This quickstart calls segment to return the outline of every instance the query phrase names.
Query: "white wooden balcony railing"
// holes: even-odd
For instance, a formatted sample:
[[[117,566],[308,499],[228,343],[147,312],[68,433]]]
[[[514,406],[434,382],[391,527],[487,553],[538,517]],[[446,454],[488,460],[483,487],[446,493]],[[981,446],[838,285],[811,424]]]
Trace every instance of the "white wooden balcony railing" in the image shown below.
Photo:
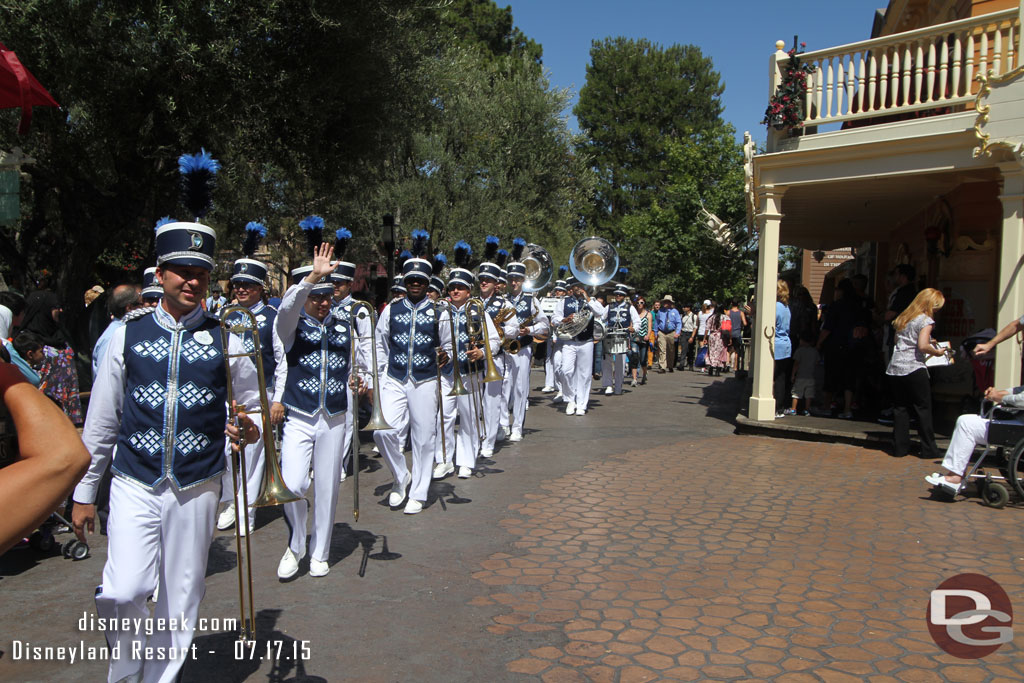
[[[817,69],[807,77],[808,88],[803,120],[805,127],[926,110],[961,111],[977,91],[976,76],[990,73],[995,76],[1011,71],[1021,64],[1021,9],[1016,8],[837,47],[803,53],[799,58]],[[787,68],[790,57],[780,49],[773,56],[771,92],[776,88]]]

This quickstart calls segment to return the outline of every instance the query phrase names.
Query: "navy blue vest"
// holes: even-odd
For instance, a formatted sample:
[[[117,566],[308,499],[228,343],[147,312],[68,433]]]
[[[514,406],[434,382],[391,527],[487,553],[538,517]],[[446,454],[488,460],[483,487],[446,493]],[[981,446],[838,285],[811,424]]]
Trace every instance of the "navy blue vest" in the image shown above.
[[[563,306],[563,318],[567,318],[574,313],[588,307],[588,303],[575,297],[570,296],[564,297]],[[574,341],[593,341],[594,320],[593,315],[587,327],[573,338]]]
[[[627,301],[613,304],[608,308],[607,319],[609,325],[609,329],[621,328],[626,330],[631,324],[631,319],[630,312],[631,304]]]
[[[511,304],[501,296],[493,295],[490,299],[485,301],[485,310],[492,319],[493,320],[502,309],[509,306]]]
[[[520,327],[530,317],[533,311],[533,294],[523,294],[519,300],[514,303],[516,315]],[[522,349],[532,349],[533,338],[532,335],[522,335],[518,338]],[[537,321],[535,319],[530,325]]]
[[[440,337],[433,302],[428,298],[424,298],[416,309],[406,297],[390,303],[388,375],[400,382],[404,382],[411,378],[416,384],[436,377],[437,371],[436,349],[440,344]]]
[[[351,325],[336,319],[330,313],[321,323],[303,313],[299,319],[293,343],[286,355],[288,370],[282,403],[290,409],[307,416],[312,416],[323,409],[330,417],[347,410],[348,392],[347,387],[351,349]]]
[[[467,313],[465,304],[462,309],[452,312],[455,322],[455,337],[453,341],[455,352],[459,360],[459,371],[462,377],[474,372],[479,372],[482,368],[481,361],[470,363],[467,353],[469,346],[469,337],[466,326]],[[449,377],[452,373],[453,365],[448,363],[442,371]],[[482,348],[482,336],[477,342],[477,348]],[[476,320],[475,312],[472,319]]]
[[[274,325],[278,311],[273,307],[260,302],[250,309],[256,318],[265,382],[268,388],[272,389],[277,362],[274,353],[273,343]],[[251,332],[245,332],[242,336],[243,345],[246,352],[250,353],[255,349]],[[228,323],[235,324],[241,322],[244,318],[242,313],[239,312],[229,316]]]
[[[126,323],[124,351],[125,385],[122,419],[112,466],[115,471],[153,489],[168,476],[180,488],[188,488],[219,476],[225,468],[225,426],[227,418],[226,370],[219,321],[205,316],[194,329],[170,329],[162,325],[156,315],[148,314]]]

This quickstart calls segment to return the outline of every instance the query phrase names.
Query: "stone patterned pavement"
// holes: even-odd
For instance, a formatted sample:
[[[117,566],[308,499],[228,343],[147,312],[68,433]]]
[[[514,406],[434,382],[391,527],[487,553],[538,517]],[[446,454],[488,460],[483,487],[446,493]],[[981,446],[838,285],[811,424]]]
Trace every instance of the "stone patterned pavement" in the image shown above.
[[[928,634],[925,617],[929,591],[950,575],[979,572],[999,581],[1018,605],[1024,594],[1024,548],[1018,528],[1020,510],[990,510],[971,500],[950,505],[927,499],[927,487],[919,476],[907,476],[909,462],[855,447],[734,436],[694,441],[612,457],[543,485],[544,492],[529,495],[500,526],[518,538],[514,552],[492,554],[472,576],[491,590],[472,604],[504,607],[487,630],[504,639],[544,633],[546,641],[506,664],[507,670],[546,681],[753,680],[804,681],[1016,681],[1024,679],[1021,636],[984,660],[959,660],[941,652]]]

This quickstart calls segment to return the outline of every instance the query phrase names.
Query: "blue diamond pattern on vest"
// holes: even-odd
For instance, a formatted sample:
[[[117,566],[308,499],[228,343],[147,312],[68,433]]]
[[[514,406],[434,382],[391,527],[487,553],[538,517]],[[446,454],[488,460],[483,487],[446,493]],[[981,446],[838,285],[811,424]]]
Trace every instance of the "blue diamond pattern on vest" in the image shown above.
[[[336,332],[329,335],[329,339],[331,344],[340,346],[345,344],[348,340],[348,335],[344,332]]]
[[[404,365],[408,363],[408,355],[404,353],[400,353],[395,355],[395,359],[399,365]]]
[[[345,383],[333,377],[328,379],[326,386],[326,392],[331,395],[336,395],[345,390]]]
[[[129,443],[135,448],[146,452],[151,455],[155,454],[161,449],[162,441],[161,434],[154,429],[150,429],[145,432],[135,432],[129,438]]]
[[[434,322],[434,318],[433,309],[429,309],[417,312],[416,317],[416,326],[423,325],[431,324]]]
[[[409,334],[404,332],[402,333],[396,334],[394,338],[397,343],[401,345],[405,345],[408,344],[409,338]]]
[[[163,360],[167,357],[170,347],[170,341],[166,338],[162,337],[152,341],[145,341],[139,342],[132,346],[132,351],[141,357],[149,357],[158,362]]]
[[[467,361],[468,357],[467,352],[466,350],[460,350],[459,353],[459,362],[463,362]]]
[[[319,368],[320,362],[320,352],[318,351],[306,355],[299,359],[299,364],[312,370]]]
[[[163,404],[166,391],[160,382],[155,381],[146,386],[137,386],[132,392],[132,396],[135,401],[140,404],[144,403],[148,405],[153,409]]]
[[[244,350],[248,353],[252,353],[255,349],[255,344],[251,335],[247,335],[243,341],[243,346]]]
[[[203,345],[190,338],[182,344],[181,351],[182,357],[190,364],[198,360],[211,360],[215,358],[219,355],[217,350],[212,345]]]
[[[517,302],[516,307],[516,312],[521,313],[526,312],[529,307],[529,300],[524,298]]]
[[[208,437],[202,434],[193,432],[190,428],[176,435],[176,445],[177,449],[181,454],[187,456],[190,452],[199,451],[205,448],[209,445],[210,441]]]
[[[322,335],[321,331],[318,329],[311,329],[307,327],[300,333],[307,340],[313,343],[318,343],[321,341]]]
[[[319,394],[320,386],[320,382],[318,378],[312,377],[307,377],[297,383],[298,388],[303,391],[312,394]]]
[[[393,317],[395,321],[403,325],[410,323],[412,319],[411,314],[407,312],[403,312]]]
[[[345,367],[346,363],[345,357],[341,354],[333,353],[328,353],[328,369],[335,370]]]
[[[469,338],[468,334],[464,331],[459,334],[459,339],[460,343],[467,343],[469,342]]]
[[[419,345],[424,345],[429,343],[434,340],[432,336],[421,333],[417,333],[415,336],[415,343]]]
[[[179,400],[186,408],[190,409],[195,405],[205,406],[215,399],[215,394],[209,389],[205,387],[201,387],[190,381],[184,385],[179,390]]]
[[[413,354],[413,362],[414,366],[421,367],[427,365],[431,363],[431,358],[422,354]]]

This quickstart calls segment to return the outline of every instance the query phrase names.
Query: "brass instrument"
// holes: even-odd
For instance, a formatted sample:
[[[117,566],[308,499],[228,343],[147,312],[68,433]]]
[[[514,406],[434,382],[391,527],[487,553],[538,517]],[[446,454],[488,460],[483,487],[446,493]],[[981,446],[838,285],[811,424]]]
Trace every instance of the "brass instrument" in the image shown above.
[[[471,336],[482,336],[484,352],[485,352],[485,371],[483,382],[487,383],[495,381],[501,381],[504,377],[498,372],[492,356],[489,341],[489,335],[486,324],[486,313],[485,306],[482,300],[478,298],[470,298],[466,304],[467,316],[467,333]],[[476,335],[470,331],[470,324],[469,311],[472,306],[478,307],[479,313],[479,323],[480,329],[476,331]]]
[[[233,497],[239,489],[239,477],[241,472],[241,493],[242,505],[235,505],[235,532],[240,609],[239,640],[253,640],[255,635],[255,615],[251,560],[250,534],[245,534],[245,551],[243,556],[241,526],[248,523],[248,508],[274,506],[303,499],[287,488],[282,476],[274,443],[258,327],[256,317],[246,306],[230,305],[221,310],[220,327],[226,373],[227,402],[230,407],[234,400],[232,375],[230,365],[230,358],[247,357],[252,359],[257,371],[265,459],[263,484],[260,494],[253,503],[249,503],[245,462],[244,444],[238,444],[237,450],[232,448],[232,463]],[[251,334],[254,349],[250,352],[228,353],[230,334],[243,336],[247,333]],[[233,323],[228,320],[236,313],[241,314],[242,320]],[[247,577],[247,592],[243,578],[243,563]],[[236,414],[233,421],[238,425],[238,418]],[[246,620],[246,606],[250,616]]]
[[[435,319],[440,325],[440,310],[448,311],[451,331],[453,356],[450,361],[453,365],[453,387],[447,396],[458,396],[466,393],[459,370],[455,339],[456,331],[452,307],[449,301],[443,299],[439,299],[434,302]],[[440,431],[443,463],[447,464],[447,448],[444,424],[443,399],[441,390],[442,382],[442,365],[437,362],[437,383],[438,417],[437,424]]]
[[[502,343],[502,347],[505,352],[515,356],[521,349],[521,343],[518,337],[505,340]],[[521,327],[529,326],[533,322],[535,315],[532,314],[517,326]]]
[[[540,291],[550,282],[554,269],[553,263],[548,251],[536,244],[531,243],[526,246],[520,260],[524,264],[526,272],[522,288],[524,292],[530,293]]]
[[[368,338],[358,335],[355,320],[369,317],[370,325],[369,339],[371,348],[371,375],[373,386],[371,417],[366,426],[367,430],[392,429],[383,417],[380,396],[380,385],[377,366],[375,335],[376,325],[376,313],[372,306],[364,301],[354,301],[350,306],[350,324],[351,352],[350,375],[356,372],[356,357],[359,341]],[[359,381],[353,387],[350,380],[353,395],[348,410],[354,410],[352,435],[351,456],[353,463],[353,510],[354,520],[358,521],[360,512],[359,493],[359,449],[360,451],[358,410],[359,402]],[[365,309],[364,313],[358,309]]]
[[[503,324],[517,313],[514,307],[506,306],[498,311],[498,312],[492,319],[495,325],[499,338],[504,339],[504,333]]]
[[[581,240],[574,246],[570,254],[569,267],[573,275],[584,285],[596,287],[610,280],[618,270],[619,260],[617,250],[608,240],[598,237],[589,237]]]

